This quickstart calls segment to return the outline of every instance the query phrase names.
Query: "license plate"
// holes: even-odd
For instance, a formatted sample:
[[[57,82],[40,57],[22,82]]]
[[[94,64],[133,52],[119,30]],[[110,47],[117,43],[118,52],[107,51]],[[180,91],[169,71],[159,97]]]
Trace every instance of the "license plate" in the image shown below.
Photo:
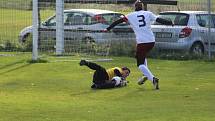
[[[156,36],[155,34],[156,38],[171,38],[172,37],[172,33],[164,32],[156,32]]]

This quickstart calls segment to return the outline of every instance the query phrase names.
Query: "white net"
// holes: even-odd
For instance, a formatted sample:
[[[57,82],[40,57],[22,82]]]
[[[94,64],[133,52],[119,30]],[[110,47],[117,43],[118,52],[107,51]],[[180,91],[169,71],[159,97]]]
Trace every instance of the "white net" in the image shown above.
[[[112,55],[120,55],[133,56],[135,49],[135,37],[131,30],[125,27],[129,27],[125,24],[120,25],[112,30],[112,32],[106,33],[101,31],[108,26],[112,22],[118,18],[123,14],[126,14],[133,11],[133,4],[118,4],[121,2],[127,0],[64,0],[64,28],[63,55],[101,55],[105,56]],[[1,28],[0,35],[0,50],[2,54],[6,54],[9,52],[17,54],[17,53],[21,53],[32,52],[32,7],[33,5],[31,0],[0,0],[0,24]],[[39,37],[38,48],[39,56],[44,55],[55,55],[57,46],[56,43],[56,15],[55,17],[56,9],[56,0],[39,0],[39,19],[40,23],[39,30]],[[179,11],[177,10],[208,11],[208,5],[207,1],[197,0],[178,0],[178,6],[166,5],[159,5],[149,4],[147,9],[156,14],[163,11]],[[211,7],[212,13],[215,9],[215,4],[213,0],[211,0]],[[93,9],[102,10],[99,12],[89,12]],[[213,39],[212,41],[212,49],[210,50],[215,50],[213,44]],[[75,11],[75,9],[83,9],[79,11]],[[214,32],[213,25],[211,31]],[[215,23],[213,20],[211,24]],[[103,10],[108,10],[109,14],[108,12]],[[166,50],[169,52],[172,50]],[[207,48],[207,43],[205,47]]]

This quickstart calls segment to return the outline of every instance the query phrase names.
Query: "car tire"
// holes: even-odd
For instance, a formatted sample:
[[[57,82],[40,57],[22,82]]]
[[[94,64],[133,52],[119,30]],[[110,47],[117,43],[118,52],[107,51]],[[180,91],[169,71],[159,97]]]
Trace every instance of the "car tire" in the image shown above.
[[[201,56],[204,54],[204,45],[203,47],[202,43],[198,42],[196,43],[194,43],[191,48],[190,51],[190,53],[194,55]]]
[[[23,43],[24,43],[29,40],[32,39],[32,34],[31,33],[27,33],[27,35],[26,33],[21,41]]]
[[[33,34],[29,33],[25,35],[22,41],[22,46],[25,52],[26,51],[32,51],[32,35]]]

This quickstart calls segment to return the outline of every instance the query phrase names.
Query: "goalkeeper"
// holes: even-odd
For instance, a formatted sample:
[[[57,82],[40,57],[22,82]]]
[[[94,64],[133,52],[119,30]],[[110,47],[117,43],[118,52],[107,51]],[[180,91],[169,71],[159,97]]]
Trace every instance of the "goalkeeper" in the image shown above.
[[[107,70],[99,65],[95,63],[84,60],[81,60],[79,64],[82,66],[84,65],[90,68],[90,69],[95,70],[93,77],[93,83],[91,87],[91,88],[96,89],[104,89],[118,87],[122,87],[127,85],[127,83],[126,79],[129,75],[130,73],[130,69],[126,67],[121,67],[123,68],[116,67],[108,69]],[[118,76],[117,77],[119,78],[112,78],[114,77]]]

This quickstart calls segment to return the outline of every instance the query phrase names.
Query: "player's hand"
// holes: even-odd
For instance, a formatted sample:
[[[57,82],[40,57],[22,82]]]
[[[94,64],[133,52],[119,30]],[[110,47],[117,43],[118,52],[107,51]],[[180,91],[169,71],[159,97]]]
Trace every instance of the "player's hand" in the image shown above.
[[[107,29],[103,29],[102,32],[108,32],[108,30]]]
[[[120,82],[120,87],[127,86],[127,83],[129,83],[129,81],[123,80]]]
[[[174,21],[172,21],[172,28],[175,24]]]
[[[121,80],[124,80],[122,81],[127,80],[123,77],[121,77]]]

